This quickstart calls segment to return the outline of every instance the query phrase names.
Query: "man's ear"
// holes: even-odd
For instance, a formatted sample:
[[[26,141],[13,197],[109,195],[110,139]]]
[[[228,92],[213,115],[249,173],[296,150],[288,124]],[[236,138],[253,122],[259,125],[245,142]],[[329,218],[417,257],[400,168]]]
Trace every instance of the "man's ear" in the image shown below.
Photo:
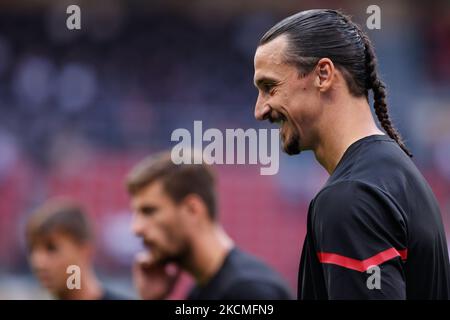
[[[185,212],[188,214],[198,217],[205,215],[207,215],[207,209],[205,204],[201,197],[195,194],[188,194],[183,200],[183,204]]]
[[[314,83],[317,88],[322,92],[326,92],[331,86],[335,75],[335,67],[332,61],[328,58],[321,58],[318,62],[315,69],[315,81]]]

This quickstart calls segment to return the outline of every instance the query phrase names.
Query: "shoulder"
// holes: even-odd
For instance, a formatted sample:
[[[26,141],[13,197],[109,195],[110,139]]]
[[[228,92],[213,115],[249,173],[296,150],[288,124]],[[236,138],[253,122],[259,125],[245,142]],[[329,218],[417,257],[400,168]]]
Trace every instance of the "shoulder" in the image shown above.
[[[268,265],[258,258],[250,254],[245,252],[238,248],[234,248],[230,255],[229,267],[238,273],[235,273],[241,278],[257,278],[263,276],[276,276],[275,271],[271,269]]]
[[[314,205],[322,205],[331,201],[334,202],[343,202],[343,200],[349,200],[354,198],[354,193],[361,193],[367,190],[371,191],[375,188],[369,185],[364,182],[352,179],[347,179],[343,180],[340,180],[326,186],[321,190],[319,192],[314,199]]]
[[[259,259],[238,249],[234,249],[232,254],[229,273],[232,274],[226,295],[234,298],[235,299],[289,299],[293,297],[290,290],[284,280],[271,268]]]
[[[359,206],[371,200],[376,201],[385,201],[384,198],[389,197],[381,189],[374,185],[362,181],[351,179],[337,181],[325,187],[316,195],[313,201],[313,205],[316,210],[325,213],[332,212],[337,210],[342,211],[346,209],[351,209]]]
[[[405,154],[395,141],[388,137],[380,136],[360,144],[358,148],[352,152],[350,156],[338,166],[332,176],[332,181],[349,180],[358,180],[370,183],[378,184],[382,181],[395,181],[396,179],[417,171],[414,164],[409,156]]]
[[[315,198],[310,218],[312,235],[318,250],[326,252],[336,252],[360,259],[371,255],[390,247],[404,249],[407,245],[407,222],[401,210],[384,191],[377,187],[363,182],[351,180],[345,180],[326,187]]]
[[[342,180],[326,187],[320,191],[313,201],[313,212],[312,219],[314,224],[321,226],[325,225],[329,228],[352,228],[358,226],[369,226],[373,227],[378,225],[386,227],[390,225],[395,225],[403,229],[405,226],[405,220],[403,212],[389,194],[378,186],[357,180]]]

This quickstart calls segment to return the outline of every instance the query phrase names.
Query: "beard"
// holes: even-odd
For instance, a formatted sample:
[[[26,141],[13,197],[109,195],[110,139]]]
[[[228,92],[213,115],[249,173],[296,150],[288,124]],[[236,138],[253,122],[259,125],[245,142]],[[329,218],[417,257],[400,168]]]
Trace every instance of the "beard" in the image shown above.
[[[283,151],[289,155],[296,155],[300,153],[301,152],[300,143],[300,138],[298,134],[299,133],[294,132],[294,134],[289,137],[281,137],[282,141],[283,149]]]
[[[289,126],[288,120],[280,113],[274,110],[268,115],[268,120],[272,123],[276,122],[278,123],[282,123],[280,131],[281,135],[280,138],[282,143],[283,151],[289,155],[295,155],[301,152],[300,142],[301,142],[299,134],[295,128],[293,128],[292,132],[289,136],[284,132],[287,128],[283,126]]]
[[[165,265],[170,264],[185,265],[189,262],[190,258],[190,250],[189,246],[185,243],[180,244],[180,248],[168,250],[167,248],[161,247],[156,245],[152,242],[144,240],[144,245],[150,253],[154,259],[155,263]]]

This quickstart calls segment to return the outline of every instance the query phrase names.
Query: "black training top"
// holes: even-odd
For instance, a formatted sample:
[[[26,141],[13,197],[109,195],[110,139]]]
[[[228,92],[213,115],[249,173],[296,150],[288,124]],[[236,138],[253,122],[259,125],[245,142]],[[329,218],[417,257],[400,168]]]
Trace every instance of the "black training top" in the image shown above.
[[[212,279],[204,287],[195,286],[191,291],[188,297],[191,300],[247,300],[254,299],[258,300],[269,299],[292,299],[293,297],[289,289],[280,276],[266,265],[254,257],[247,254],[236,248],[233,248],[226,257],[222,266]]]
[[[395,141],[384,135],[372,135],[356,141],[348,148],[324,187],[310,203],[307,222],[307,233],[304,244],[300,266],[298,284],[298,299],[450,299],[450,278],[449,259],[446,238],[437,201],[429,185],[411,160],[401,149]]]

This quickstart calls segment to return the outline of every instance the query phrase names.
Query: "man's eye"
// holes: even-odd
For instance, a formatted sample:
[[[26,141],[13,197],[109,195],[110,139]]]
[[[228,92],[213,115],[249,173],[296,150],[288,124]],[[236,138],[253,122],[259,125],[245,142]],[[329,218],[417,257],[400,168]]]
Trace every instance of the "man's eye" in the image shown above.
[[[141,210],[141,212],[144,216],[148,216],[152,215],[156,212],[156,208],[148,207],[143,207]]]
[[[56,252],[58,248],[57,247],[54,243],[47,243],[46,246],[46,250],[49,252]]]
[[[268,94],[273,94],[275,89],[275,84],[269,83],[268,84],[264,84],[263,87],[263,91]]]

